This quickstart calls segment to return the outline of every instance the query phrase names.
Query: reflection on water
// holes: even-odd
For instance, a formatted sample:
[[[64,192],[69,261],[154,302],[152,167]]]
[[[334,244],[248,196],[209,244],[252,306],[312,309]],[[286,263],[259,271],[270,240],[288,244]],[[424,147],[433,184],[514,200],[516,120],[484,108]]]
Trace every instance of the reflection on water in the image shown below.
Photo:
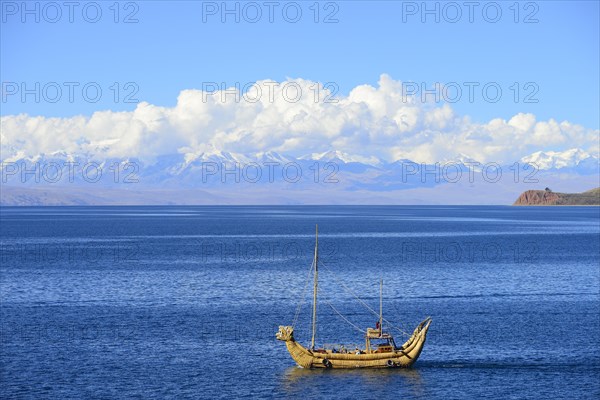
[[[424,395],[424,380],[418,368],[395,368],[373,369],[307,369],[294,366],[286,369],[280,380],[282,392],[291,395],[302,393],[309,387],[331,388],[334,393],[336,384],[344,387],[344,383],[353,384],[360,382],[361,389],[371,393],[383,391],[391,385],[398,386],[404,388],[406,393],[416,397]]]

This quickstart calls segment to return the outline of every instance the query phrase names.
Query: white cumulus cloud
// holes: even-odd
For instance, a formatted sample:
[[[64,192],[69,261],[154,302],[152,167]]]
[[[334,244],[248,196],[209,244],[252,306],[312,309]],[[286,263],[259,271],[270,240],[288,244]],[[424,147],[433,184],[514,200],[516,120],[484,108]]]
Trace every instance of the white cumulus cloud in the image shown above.
[[[475,123],[467,116],[458,116],[450,105],[423,102],[419,97],[405,96],[401,83],[384,74],[376,87],[365,85],[356,86],[347,96],[334,96],[326,85],[301,79],[291,79],[277,83],[269,80],[259,81],[245,93],[235,93],[234,89],[209,93],[198,90],[181,90],[175,107],[162,107],[143,102],[130,112],[99,111],[88,117],[80,116],[65,118],[35,117],[24,114],[1,116],[1,159],[6,160],[24,155],[32,157],[41,153],[50,154],[59,151],[71,154],[89,154],[99,157],[137,157],[150,160],[159,155],[177,153],[197,153],[206,148],[242,153],[253,153],[271,150],[298,156],[305,154],[335,150],[365,158],[375,157],[390,161],[405,158],[420,162],[434,162],[462,154],[481,161],[513,161],[536,151],[550,150],[561,151],[577,146],[594,155],[598,154],[599,131],[587,128],[565,121],[537,121],[533,114],[518,114],[507,120],[498,118],[485,123]]]

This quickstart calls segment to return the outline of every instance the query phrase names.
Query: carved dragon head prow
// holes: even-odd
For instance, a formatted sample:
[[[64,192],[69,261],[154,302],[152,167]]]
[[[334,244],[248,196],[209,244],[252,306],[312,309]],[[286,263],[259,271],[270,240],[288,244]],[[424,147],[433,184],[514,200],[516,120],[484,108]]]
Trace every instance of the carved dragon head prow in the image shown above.
[[[279,330],[276,334],[276,338],[279,340],[284,341],[292,341],[294,340],[293,333],[293,327],[289,326],[279,326]]]

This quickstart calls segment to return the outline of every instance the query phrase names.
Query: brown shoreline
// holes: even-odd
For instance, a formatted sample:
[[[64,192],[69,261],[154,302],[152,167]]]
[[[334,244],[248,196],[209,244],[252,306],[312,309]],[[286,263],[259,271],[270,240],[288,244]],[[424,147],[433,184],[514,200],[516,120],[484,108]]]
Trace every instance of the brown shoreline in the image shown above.
[[[554,192],[549,189],[541,190],[529,190],[522,193],[513,204],[513,206],[600,206],[600,187],[581,193],[564,193]]]

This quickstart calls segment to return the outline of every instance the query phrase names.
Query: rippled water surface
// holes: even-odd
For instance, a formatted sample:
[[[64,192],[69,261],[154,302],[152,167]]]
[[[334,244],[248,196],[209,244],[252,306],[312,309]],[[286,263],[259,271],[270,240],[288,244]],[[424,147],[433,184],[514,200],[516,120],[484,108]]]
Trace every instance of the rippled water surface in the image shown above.
[[[46,207],[1,209],[1,398],[186,398],[220,397],[455,398],[600,398],[600,209],[596,207],[535,208],[487,207]],[[302,305],[294,336],[302,343],[309,342],[311,285],[306,285],[314,243],[314,228],[318,222],[321,260],[317,343],[362,344],[362,334],[335,314],[330,304],[360,329],[373,326],[377,318],[355,298],[378,310],[379,278],[384,280],[384,313],[398,342],[426,316],[434,318],[423,353],[412,370],[309,371],[295,367],[284,346],[273,337],[279,325],[291,325],[299,301]]]

